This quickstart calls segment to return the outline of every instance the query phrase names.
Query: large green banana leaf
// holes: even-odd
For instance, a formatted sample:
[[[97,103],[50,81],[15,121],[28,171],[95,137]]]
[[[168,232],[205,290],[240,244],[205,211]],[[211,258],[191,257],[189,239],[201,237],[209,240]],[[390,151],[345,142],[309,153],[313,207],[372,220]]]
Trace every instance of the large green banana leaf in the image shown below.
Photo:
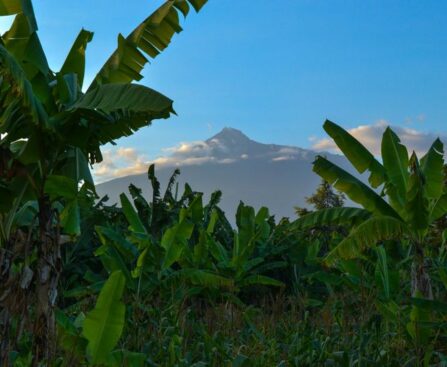
[[[353,201],[361,205],[367,210],[375,214],[394,217],[400,219],[399,215],[386,201],[370,188],[359,180],[338,166],[332,163],[322,156],[318,156],[313,165],[313,171],[334,186],[335,188],[344,193]]]
[[[54,77],[49,68],[47,60],[35,28],[30,25],[29,17],[22,13],[18,13],[15,17],[10,29],[1,36],[4,46],[12,54],[23,69],[28,79],[32,85],[34,92],[46,107],[48,111],[54,108],[53,99],[50,87],[50,82]]]
[[[75,103],[68,112],[61,115],[70,118],[71,123],[67,124],[64,118],[59,120],[55,119],[59,132],[69,139],[70,144],[83,148],[90,156],[90,161],[94,163],[102,160],[98,147],[124,136],[129,136],[142,127],[149,125],[153,119],[168,118],[173,111],[172,100],[145,86],[133,84],[108,84],[99,86],[88,92]],[[82,119],[87,123],[78,124]]]
[[[173,113],[172,104],[172,100],[157,92],[150,88],[136,84],[111,84],[109,85],[102,85],[95,88],[86,93],[72,108],[72,110],[89,111],[93,110],[103,112],[107,114],[118,113],[123,110],[122,115],[131,112],[137,114],[142,114],[146,117],[152,117],[153,115]]]
[[[71,73],[77,74],[77,83],[80,89],[82,88],[85,70],[85,53],[87,45],[93,38],[93,33],[86,30],[82,29],[78,35],[71,48],[61,68],[60,74],[65,75]]]
[[[370,171],[369,181],[372,187],[376,188],[382,184],[386,179],[386,173],[384,168],[380,162],[355,138],[340,126],[329,120],[326,120],[323,126],[324,130],[329,134],[346,157],[360,174],[367,170]]]
[[[440,139],[436,139],[425,156],[421,158],[421,168],[423,175],[425,178],[425,188],[427,197],[434,199],[439,199],[443,193],[444,183],[446,180],[444,169],[444,153],[443,144]]]
[[[247,206],[241,202],[238,207],[236,215],[236,223],[238,230],[237,235],[237,240],[234,245],[233,250],[233,258],[237,258],[243,254],[253,238],[255,234],[255,212],[253,207]]]
[[[53,174],[66,176],[72,178],[79,183],[81,180],[87,183],[92,187],[94,186],[94,182],[89,167],[87,158],[85,154],[78,148],[74,147],[69,147],[60,157],[60,165],[53,172]]]
[[[120,196],[120,200],[123,212],[130,226],[130,230],[136,233],[143,234],[147,234],[146,229],[141,221],[139,216],[137,212],[132,205],[126,195],[123,192]]]
[[[407,149],[400,141],[397,135],[388,127],[384,132],[382,140],[381,151],[383,162],[389,182],[386,188],[388,196],[389,196],[391,203],[396,205],[399,211],[404,206],[408,183],[409,175],[409,162]]]
[[[2,112],[0,130],[1,133],[9,133],[1,142],[12,142],[21,138],[26,138],[30,136],[34,126],[39,125],[45,126],[47,122],[47,115],[40,101],[33,92],[33,88],[20,65],[4,46],[0,46],[0,75],[2,75],[0,82],[2,85],[0,90],[2,106]]]
[[[120,271],[114,271],[104,285],[99,295],[94,309],[88,313],[83,324],[83,334],[88,341],[87,350],[93,365],[100,364],[105,362],[121,336],[124,325],[125,311],[125,307],[121,300],[125,285],[125,278]]]
[[[387,216],[374,216],[358,226],[326,256],[325,261],[328,265],[332,265],[339,259],[351,259],[361,256],[361,254],[365,249],[373,247],[381,241],[391,239],[399,239],[406,230],[405,224],[401,221],[393,217]]]
[[[349,207],[337,207],[333,208],[329,208],[316,211],[308,214],[298,219],[291,224],[291,228],[302,229],[311,228],[317,226],[332,225],[355,224],[359,223],[367,219],[371,216],[371,213],[365,209]]]
[[[115,83],[128,83],[142,78],[141,72],[148,59],[145,55],[153,59],[168,46],[174,34],[178,33],[182,30],[179,19],[179,12],[186,16],[191,5],[198,12],[208,0],[168,0],[133,30],[129,36],[125,38],[120,34],[118,38],[118,47],[104,65],[96,76],[89,89],[95,88],[98,84]]]
[[[165,257],[162,265],[163,269],[166,269],[181,258],[182,254],[187,247],[187,242],[191,236],[193,231],[194,225],[190,222],[185,219],[166,230],[161,240],[161,245],[165,250]]]
[[[406,221],[410,226],[411,230],[418,234],[420,237],[424,237],[425,232],[428,228],[429,222],[429,203],[425,193],[425,179],[420,169],[418,160],[415,153],[413,153],[410,160],[411,174],[409,180],[405,209],[406,215]]]

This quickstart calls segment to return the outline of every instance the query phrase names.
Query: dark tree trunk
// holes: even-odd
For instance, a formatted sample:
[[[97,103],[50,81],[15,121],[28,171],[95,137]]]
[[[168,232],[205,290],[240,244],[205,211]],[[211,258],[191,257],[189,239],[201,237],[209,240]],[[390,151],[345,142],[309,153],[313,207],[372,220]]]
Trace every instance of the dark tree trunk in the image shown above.
[[[54,312],[57,295],[58,283],[61,270],[61,256],[58,230],[55,226],[53,213],[51,209],[51,205],[48,197],[45,196],[39,199],[39,240],[37,244],[38,252],[38,257],[36,273],[36,306],[33,331],[34,336],[33,353],[33,365],[36,366],[41,362],[45,361],[49,364],[55,354],[56,334],[55,314]]]
[[[11,268],[12,254],[9,250],[9,246],[0,249],[0,322],[0,358],[1,366],[9,366],[9,353],[12,348],[11,331],[12,305],[10,301],[15,287],[16,279],[12,278],[10,270]]]
[[[18,230],[0,251],[0,360],[1,366],[9,366],[9,355],[11,351],[16,350],[16,346],[21,337],[26,325],[28,319],[29,301],[32,286],[33,272],[24,261],[27,255],[30,237],[26,238],[25,234]],[[20,274],[13,270],[15,262],[23,265]]]
[[[416,255],[411,267],[411,296],[417,298],[423,298],[429,300],[433,300],[433,293],[431,281],[428,271],[428,264],[424,256],[423,250],[421,245],[416,245]],[[424,359],[428,349],[426,343],[420,341],[420,332],[419,328],[426,329],[421,322],[429,321],[430,317],[429,315],[429,319],[418,319],[414,321],[415,325],[416,338],[415,341],[415,349],[417,366],[421,366],[424,365]]]
[[[427,264],[423,255],[422,254],[418,254],[412,265],[411,274],[411,291],[412,297],[420,297],[431,300],[433,299],[433,294],[430,276],[427,271]]]

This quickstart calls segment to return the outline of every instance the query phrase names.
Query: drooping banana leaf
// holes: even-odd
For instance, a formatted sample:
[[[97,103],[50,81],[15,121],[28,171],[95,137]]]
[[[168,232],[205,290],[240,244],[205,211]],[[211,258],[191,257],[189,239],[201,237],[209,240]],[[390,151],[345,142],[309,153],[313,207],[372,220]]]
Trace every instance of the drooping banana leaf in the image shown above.
[[[439,199],[443,193],[444,183],[446,179],[444,171],[444,153],[443,144],[440,139],[436,139],[424,157],[422,157],[420,162],[421,170],[425,179],[425,188],[427,197],[434,199]]]
[[[331,137],[334,140],[338,147],[355,168],[361,174],[367,170],[370,172],[369,181],[372,187],[376,188],[382,184],[386,179],[386,173],[384,168],[380,162],[355,138],[340,126],[328,120],[326,120],[323,126],[325,130]]]
[[[148,61],[147,57],[154,58],[164,50],[169,44],[174,34],[181,31],[179,16],[179,12],[186,16],[191,5],[198,12],[208,0],[168,0],[162,4],[159,8],[134,29],[127,38],[119,34],[118,41],[118,47],[100,70],[88,90],[102,84],[113,83],[128,83],[142,78],[141,72],[144,66]]]
[[[399,215],[386,201],[370,188],[359,180],[341,168],[327,160],[325,157],[318,156],[313,165],[313,171],[334,186],[338,190],[346,194],[350,199],[364,207],[368,211],[374,214],[389,216],[400,219]]]
[[[291,228],[300,229],[311,228],[317,226],[331,225],[358,224],[372,216],[370,212],[364,209],[351,207],[336,207],[334,208],[329,208],[316,211],[308,214],[296,220],[291,224]]]
[[[402,221],[390,216],[374,216],[364,222],[357,227],[326,256],[325,261],[328,265],[332,265],[339,259],[352,259],[360,256],[363,251],[368,248],[372,248],[380,242],[384,240],[400,238],[405,231],[407,230],[405,225]]]
[[[142,127],[147,126],[155,119],[168,118],[173,111],[171,100],[159,93],[145,86],[133,84],[110,84],[99,86],[88,92],[68,110],[70,121],[67,125],[66,119],[62,118],[60,120],[54,119],[59,132],[68,139],[71,144],[80,147],[90,154],[91,163],[100,162],[102,158],[98,150],[99,146],[113,141],[121,137],[130,135]]]
[[[153,116],[160,116],[165,117],[174,112],[172,106],[173,101],[160,93],[148,87],[136,84],[113,84],[109,85],[103,85],[93,89],[86,93],[70,110],[86,111],[87,115],[89,111],[100,111],[106,114],[115,114],[126,118],[126,114],[143,115],[144,118],[153,118]]]
[[[381,149],[383,164],[385,168],[389,182],[390,182],[386,188],[387,193],[392,203],[396,205],[400,209],[403,207],[408,186],[409,172],[409,162],[407,149],[400,141],[397,135],[388,127],[385,131],[383,135]]]

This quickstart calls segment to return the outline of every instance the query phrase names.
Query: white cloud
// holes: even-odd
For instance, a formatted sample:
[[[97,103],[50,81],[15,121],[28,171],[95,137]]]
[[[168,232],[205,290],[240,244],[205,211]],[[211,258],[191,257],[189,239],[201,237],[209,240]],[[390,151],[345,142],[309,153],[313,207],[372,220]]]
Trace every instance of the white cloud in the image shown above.
[[[163,151],[167,152],[174,155],[179,154],[192,154],[196,153],[203,154],[206,152],[211,150],[210,146],[203,141],[194,141],[192,142],[182,142],[176,146],[163,149]]]
[[[413,150],[419,155],[424,154],[438,136],[436,134],[423,132],[410,128],[398,126],[391,126],[386,120],[380,120],[375,123],[370,125],[363,125],[347,130],[352,135],[370,150],[374,155],[379,156],[381,151],[381,145],[382,135],[387,126],[390,126],[399,137],[402,143],[406,146],[410,154]],[[311,141],[313,143],[312,147],[314,150],[335,152],[339,153],[339,150],[333,140],[329,138],[317,139],[313,137]],[[447,140],[442,136],[440,136],[441,140]]]
[[[292,160],[296,158],[296,157],[288,155],[289,156],[280,156],[273,158],[272,159],[273,162],[283,161]]]
[[[133,148],[119,148],[117,149],[110,149],[103,151],[103,160],[101,163],[94,166],[93,173],[95,180],[99,183],[118,177],[137,174],[146,171],[149,163],[147,157]]]

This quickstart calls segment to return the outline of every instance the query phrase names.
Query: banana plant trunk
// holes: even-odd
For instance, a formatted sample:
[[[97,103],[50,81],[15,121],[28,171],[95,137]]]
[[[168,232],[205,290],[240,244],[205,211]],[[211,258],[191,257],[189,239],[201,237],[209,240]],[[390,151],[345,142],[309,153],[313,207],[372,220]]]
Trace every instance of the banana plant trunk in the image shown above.
[[[433,293],[431,281],[427,268],[428,266],[425,258],[423,255],[423,251],[420,246],[416,246],[417,253],[412,265],[411,274],[411,293],[412,297],[420,297],[431,300],[433,299]]]
[[[37,245],[38,253],[37,267],[36,292],[37,301],[33,332],[34,337],[33,354],[33,365],[37,366],[43,361],[50,362],[55,355],[56,339],[55,307],[57,296],[59,278],[61,270],[61,263],[60,238],[59,230],[55,224],[55,219],[48,196],[44,195],[39,199],[39,237]]]
[[[11,351],[17,350],[17,344],[26,329],[26,324],[29,319],[29,305],[34,303],[30,299],[32,296],[32,287],[33,271],[25,262],[30,246],[30,235],[19,230],[5,243],[3,248],[0,248],[0,356],[0,366],[10,366],[9,357]],[[17,272],[15,264],[23,264],[21,272]]]

